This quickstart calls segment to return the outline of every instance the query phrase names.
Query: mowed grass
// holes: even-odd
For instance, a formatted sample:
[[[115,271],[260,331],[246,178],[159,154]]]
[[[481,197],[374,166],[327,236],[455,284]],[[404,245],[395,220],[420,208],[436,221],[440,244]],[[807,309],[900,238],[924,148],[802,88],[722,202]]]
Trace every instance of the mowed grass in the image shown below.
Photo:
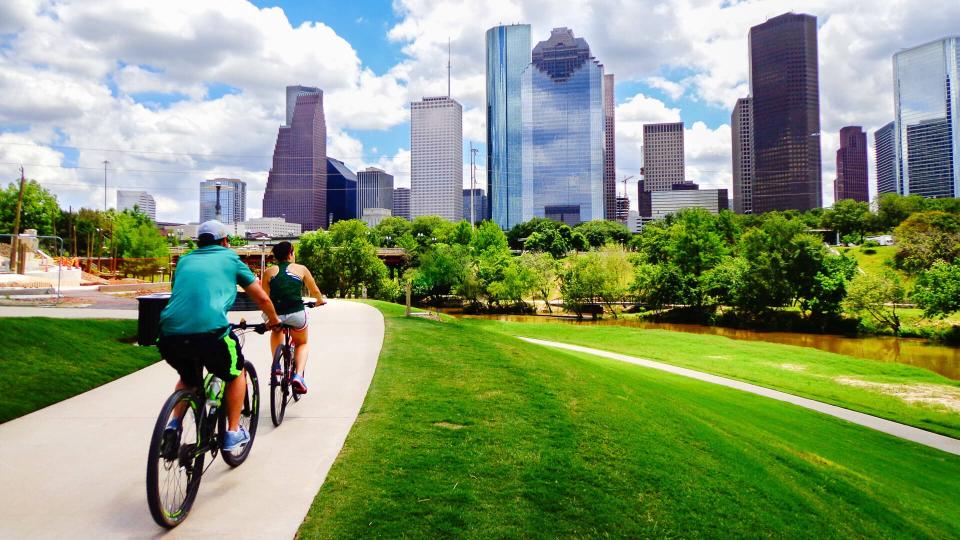
[[[386,315],[386,338],[374,379],[359,417],[298,533],[301,538],[407,537],[411,538],[732,537],[893,537],[940,538],[960,536],[960,458],[772,400],[628,364],[539,347],[467,322],[405,319],[399,306],[374,302]]]
[[[463,321],[468,326],[507,334],[575,344],[663,362],[744,381],[829,403],[951,436],[960,439],[960,412],[941,403],[908,401],[897,395],[939,397],[960,406],[960,383],[919,367],[854,358],[810,348],[762,342],[733,340],[727,337],[614,326],[598,326],[550,323],[521,323],[484,320]]]
[[[872,275],[880,274],[887,270],[893,271],[900,277],[904,284],[909,290],[913,285],[914,279],[904,272],[894,269],[892,264],[898,248],[895,246],[879,246],[871,248],[851,247],[838,247],[837,249],[841,252],[856,259],[858,266],[864,273]],[[867,253],[868,250],[873,251],[873,253]]]
[[[7,421],[68,398],[140,369],[157,361],[159,357],[154,347],[137,347],[119,340],[131,340],[136,334],[136,321],[122,320],[77,320],[32,317],[28,318],[0,318],[0,333],[3,337],[3,345],[0,349],[0,380],[4,381],[4,388],[0,395],[0,423]]]

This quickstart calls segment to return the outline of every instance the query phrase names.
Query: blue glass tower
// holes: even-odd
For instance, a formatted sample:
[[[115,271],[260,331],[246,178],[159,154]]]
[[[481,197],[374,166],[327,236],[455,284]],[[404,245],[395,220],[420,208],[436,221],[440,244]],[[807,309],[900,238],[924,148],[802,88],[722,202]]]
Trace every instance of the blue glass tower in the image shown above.
[[[531,59],[530,25],[518,24],[493,27],[486,32],[486,103],[487,125],[487,165],[488,203],[492,220],[506,230],[523,221],[521,214],[522,137],[521,132],[521,76]]]
[[[357,175],[342,162],[327,156],[327,210],[330,224],[338,221],[358,218],[357,205]]]
[[[532,53],[532,61],[523,74],[521,83],[522,103],[522,222],[537,217],[546,217],[572,225],[584,221],[604,219],[604,69],[591,54],[585,39],[575,37],[569,28],[557,28],[552,31],[549,39],[537,44]]]

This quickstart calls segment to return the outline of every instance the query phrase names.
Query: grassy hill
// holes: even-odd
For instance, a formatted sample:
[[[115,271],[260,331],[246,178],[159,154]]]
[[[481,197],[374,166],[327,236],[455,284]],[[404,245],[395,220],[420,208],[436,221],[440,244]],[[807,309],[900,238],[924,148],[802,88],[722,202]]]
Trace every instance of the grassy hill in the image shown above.
[[[467,321],[405,319],[399,306],[374,302],[386,314],[387,334],[375,376],[359,417],[298,534],[304,538],[407,537],[759,537],[900,537],[939,538],[960,536],[960,458],[786,404],[705,383],[618,362],[543,348]]]

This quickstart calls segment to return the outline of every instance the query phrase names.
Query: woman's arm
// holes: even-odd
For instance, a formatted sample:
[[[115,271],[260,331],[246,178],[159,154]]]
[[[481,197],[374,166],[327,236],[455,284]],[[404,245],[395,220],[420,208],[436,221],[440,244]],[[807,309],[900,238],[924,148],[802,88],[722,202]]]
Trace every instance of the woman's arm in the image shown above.
[[[321,292],[318,287],[309,269],[304,266],[304,273],[303,278],[308,290],[313,297],[316,298],[316,305],[320,306],[326,303]]]

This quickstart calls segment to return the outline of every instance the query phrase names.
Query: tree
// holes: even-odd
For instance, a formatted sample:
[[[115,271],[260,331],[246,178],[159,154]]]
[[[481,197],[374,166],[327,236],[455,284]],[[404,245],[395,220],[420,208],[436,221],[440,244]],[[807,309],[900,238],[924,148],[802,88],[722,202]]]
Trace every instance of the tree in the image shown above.
[[[561,285],[561,292],[566,306],[577,314],[578,318],[582,316],[584,305],[599,301],[604,303],[615,317],[612,304],[622,299],[630,287],[633,269],[626,252],[621,246],[609,246],[600,250],[583,253],[575,253],[568,258]]]
[[[823,261],[822,269],[815,275],[813,284],[803,305],[803,309],[811,311],[811,317],[821,317],[827,315],[835,315],[841,313],[843,300],[846,296],[848,283],[855,275],[857,268],[856,260],[841,254],[840,256],[827,256]]]
[[[457,245],[435,244],[432,249],[422,255],[420,267],[416,271],[413,281],[414,287],[427,296],[431,296],[439,307],[442,297],[451,293],[466,278],[469,258],[466,247]]]
[[[124,259],[123,273],[131,273],[137,276],[145,276],[157,274],[161,265],[166,264],[169,255],[169,246],[167,240],[158,230],[152,220],[145,214],[137,210],[125,210],[118,213],[112,210],[106,213],[110,223],[106,232],[109,236],[108,251]]]
[[[238,247],[245,246],[248,244],[247,240],[239,236],[235,235],[229,235],[228,240],[230,246],[234,247]]]
[[[888,193],[880,196],[877,201],[878,208],[876,218],[876,223],[878,230],[888,231],[893,229],[899,225],[914,213],[924,211],[926,203],[924,198],[918,195],[903,196],[893,193]]]
[[[938,211],[914,213],[895,229],[894,233],[898,248],[894,261],[897,267],[912,273],[919,273],[931,267],[935,261],[940,260],[951,263],[960,255],[960,216]]]
[[[538,295],[546,304],[548,312],[552,314],[552,308],[550,303],[550,299],[556,287],[558,263],[549,253],[539,253],[525,252],[519,257],[518,261],[520,265],[528,269],[532,275],[532,284],[531,289],[535,296]]]
[[[869,228],[873,219],[869,209],[868,203],[856,201],[851,199],[836,201],[832,209],[824,211],[822,224],[837,231],[842,236],[853,235],[857,237],[857,243],[862,242],[864,235]]]
[[[860,274],[853,278],[847,289],[847,295],[842,305],[849,311],[856,314],[867,313],[876,323],[889,328],[895,333],[899,333],[901,323],[896,306],[904,301],[905,293],[903,286],[898,276],[890,270],[885,270],[879,274]]]
[[[508,247],[507,237],[496,223],[489,221],[484,221],[478,225],[473,237],[472,246],[475,252],[479,253],[493,247],[499,250],[506,250]]]
[[[624,225],[616,221],[604,220],[593,220],[579,223],[573,230],[580,233],[585,237],[588,244],[594,248],[598,248],[610,243],[614,243],[622,245],[626,245],[629,241],[632,235],[629,229]]]
[[[39,235],[54,235],[54,224],[60,216],[60,208],[56,197],[34,180],[28,180],[24,186],[24,192],[21,210],[20,233],[28,229],[36,229]],[[5,190],[0,191],[0,234],[12,234],[17,202],[19,195],[19,181],[9,183]]]
[[[924,311],[926,317],[943,317],[960,310],[960,264],[956,263],[950,264],[943,261],[935,261],[929,269],[920,275],[913,293],[913,299]]]
[[[405,235],[410,233],[412,227],[410,222],[404,218],[396,217],[387,217],[374,227],[373,231],[383,247],[396,247],[399,239]]]
[[[329,227],[329,232],[333,245],[342,246],[347,244],[354,239],[362,239],[368,241],[370,240],[370,230],[363,221],[356,219],[337,221]]]
[[[531,269],[518,263],[516,259],[510,258],[503,270],[501,279],[490,284],[488,290],[490,295],[498,304],[508,301],[515,305],[524,305],[524,297],[528,296],[533,290],[535,278]]]

